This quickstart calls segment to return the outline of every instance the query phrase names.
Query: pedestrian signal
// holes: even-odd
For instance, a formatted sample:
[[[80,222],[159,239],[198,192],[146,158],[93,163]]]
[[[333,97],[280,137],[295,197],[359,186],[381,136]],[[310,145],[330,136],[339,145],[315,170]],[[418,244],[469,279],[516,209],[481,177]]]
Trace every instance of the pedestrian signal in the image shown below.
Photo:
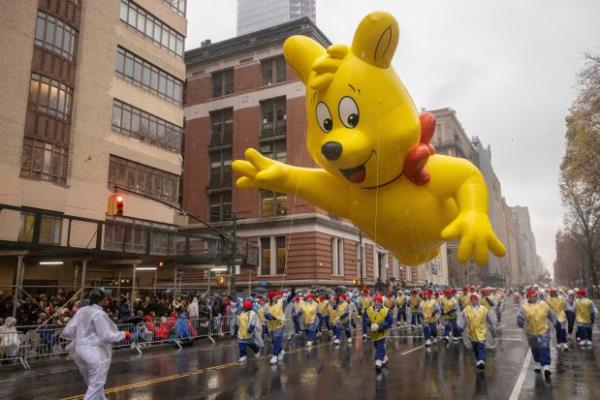
[[[113,194],[109,196],[107,210],[107,215],[113,215],[122,216],[124,212],[124,200],[123,196],[117,194]]]
[[[217,284],[220,285],[224,285],[225,283],[225,277],[222,275],[218,275],[216,279],[217,279]]]

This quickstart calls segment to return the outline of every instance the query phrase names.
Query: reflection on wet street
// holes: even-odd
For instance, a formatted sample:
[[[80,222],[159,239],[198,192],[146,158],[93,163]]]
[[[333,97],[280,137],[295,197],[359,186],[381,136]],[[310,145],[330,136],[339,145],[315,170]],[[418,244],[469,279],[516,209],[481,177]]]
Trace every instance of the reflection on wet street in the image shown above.
[[[600,399],[600,362],[596,355],[600,347],[583,350],[572,347],[568,352],[552,352],[552,377],[549,381],[533,371],[533,362],[524,364],[528,350],[523,334],[515,325],[515,309],[506,310],[499,346],[488,352],[488,362],[484,373],[475,370],[472,352],[459,343],[436,342],[431,348],[426,348],[417,332],[405,327],[394,329],[388,343],[389,366],[377,374],[373,365],[373,350],[371,342],[361,340],[335,347],[323,336],[321,342],[309,349],[304,348],[304,340],[299,338],[287,343],[284,363],[276,366],[269,365],[267,352],[241,366],[237,362],[237,342],[223,339],[215,346],[200,342],[181,351],[168,347],[149,351],[140,357],[116,352],[106,387],[108,398],[141,400],[160,399],[262,399],[275,398],[298,399],[326,398],[345,399],[518,399]],[[58,365],[39,366],[28,372],[4,369],[0,374],[0,398],[21,399],[53,399],[78,398],[86,390],[81,378],[71,361],[64,361]]]

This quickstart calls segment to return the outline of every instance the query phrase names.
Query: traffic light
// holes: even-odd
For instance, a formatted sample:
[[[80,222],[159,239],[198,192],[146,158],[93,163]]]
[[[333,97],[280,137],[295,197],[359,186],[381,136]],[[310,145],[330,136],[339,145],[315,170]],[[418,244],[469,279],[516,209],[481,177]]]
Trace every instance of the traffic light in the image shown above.
[[[124,205],[124,200],[123,196],[117,194],[113,194],[109,196],[107,208],[107,215],[108,215],[115,216],[113,215],[121,216],[123,215]]]
[[[217,284],[220,285],[224,285],[225,283],[225,277],[222,275],[220,275],[216,277]]]

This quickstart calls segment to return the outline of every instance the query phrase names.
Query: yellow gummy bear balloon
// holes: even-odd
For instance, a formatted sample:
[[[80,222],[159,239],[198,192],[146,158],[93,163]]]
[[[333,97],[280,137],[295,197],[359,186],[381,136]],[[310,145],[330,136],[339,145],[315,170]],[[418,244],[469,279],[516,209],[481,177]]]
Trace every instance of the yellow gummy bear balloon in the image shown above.
[[[385,248],[393,252],[400,262],[409,265],[417,265],[436,257],[443,240],[460,239],[457,257],[460,262],[467,262],[471,256],[480,267],[487,263],[489,250],[498,256],[505,255],[505,248],[494,233],[487,214],[487,189],[481,172],[467,160],[435,154],[429,140],[435,127],[435,119],[431,114],[419,116],[408,92],[390,65],[399,37],[398,25],[393,16],[384,12],[373,12],[366,16],[358,27],[351,47],[337,43],[326,49],[309,37],[293,36],[284,41],[284,56],[306,85],[307,149],[320,168],[306,168],[291,166],[265,157],[253,149],[246,149],[245,160],[235,160],[232,168],[242,176],[235,182],[239,188],[259,188],[278,192],[295,193],[317,206],[350,220]]]

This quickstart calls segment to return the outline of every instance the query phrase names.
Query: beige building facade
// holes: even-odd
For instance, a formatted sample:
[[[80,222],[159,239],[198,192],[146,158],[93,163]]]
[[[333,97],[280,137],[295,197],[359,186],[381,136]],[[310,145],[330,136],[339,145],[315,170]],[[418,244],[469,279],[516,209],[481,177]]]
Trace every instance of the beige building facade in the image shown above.
[[[75,271],[85,260],[90,266],[89,281],[115,275],[120,256],[139,264],[153,263],[151,255],[173,255],[176,210],[170,205],[178,205],[180,176],[182,172],[181,143],[183,131],[184,41],[186,34],[185,1],[165,0],[24,0],[1,2],[0,7],[0,27],[2,63],[0,110],[0,237],[0,275],[4,291],[26,280],[72,282],[82,279]],[[124,199],[123,215],[107,215],[108,198],[116,192]],[[62,267],[39,269],[39,262],[49,258],[64,262]],[[19,277],[19,264],[25,264],[25,274]],[[92,275],[93,267],[103,272]]]

